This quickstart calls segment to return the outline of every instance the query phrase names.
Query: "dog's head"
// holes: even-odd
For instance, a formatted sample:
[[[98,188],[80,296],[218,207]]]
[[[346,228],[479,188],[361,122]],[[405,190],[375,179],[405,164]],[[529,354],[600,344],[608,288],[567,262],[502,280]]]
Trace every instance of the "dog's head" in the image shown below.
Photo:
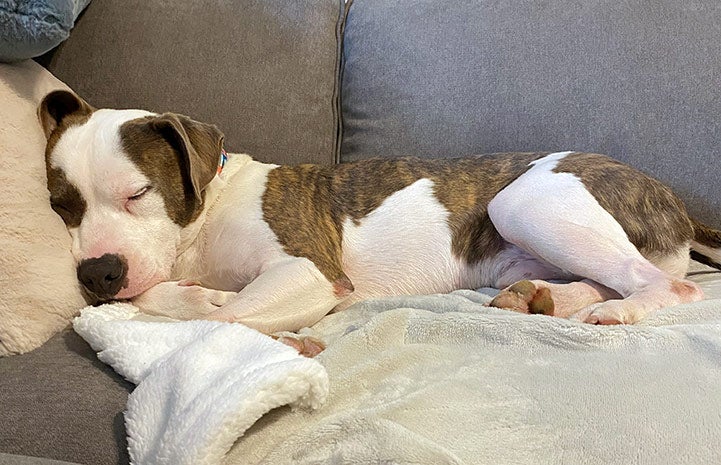
[[[197,122],[184,116],[168,113],[159,115],[139,110],[96,110],[74,94],[66,91],[56,91],[46,95],[39,108],[39,117],[47,138],[46,158],[48,185],[52,207],[63,219],[72,237],[72,251],[76,260],[78,278],[90,295],[98,300],[127,299],[138,295],[161,281],[168,280],[177,255],[182,230],[194,222],[203,209],[205,188],[215,176],[222,147],[223,134],[214,126]]]

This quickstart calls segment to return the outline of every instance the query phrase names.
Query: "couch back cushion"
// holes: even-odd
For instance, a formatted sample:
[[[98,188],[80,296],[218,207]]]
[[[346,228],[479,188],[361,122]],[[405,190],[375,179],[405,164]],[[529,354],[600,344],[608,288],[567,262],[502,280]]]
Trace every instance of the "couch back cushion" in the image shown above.
[[[492,0],[449,2],[426,0],[354,0],[345,26],[342,104],[343,135],[342,160],[349,161],[367,157],[408,155],[453,157],[499,151],[579,150],[606,153],[645,171],[670,185],[686,202],[694,217],[721,228],[721,199],[715,166],[721,154],[721,8],[717,0],[675,0],[641,1],[592,0],[541,2],[530,0],[503,2]]]
[[[161,0],[130,0],[121,2],[92,2],[79,19],[69,39],[39,61],[95,107],[141,108],[159,112],[170,111],[186,114],[198,120],[217,124],[225,134],[227,151],[248,153],[263,161],[291,163],[308,162],[331,164],[336,156],[338,127],[337,80],[339,57],[339,33],[343,7],[343,0],[252,1],[214,2],[195,0],[180,3]]]

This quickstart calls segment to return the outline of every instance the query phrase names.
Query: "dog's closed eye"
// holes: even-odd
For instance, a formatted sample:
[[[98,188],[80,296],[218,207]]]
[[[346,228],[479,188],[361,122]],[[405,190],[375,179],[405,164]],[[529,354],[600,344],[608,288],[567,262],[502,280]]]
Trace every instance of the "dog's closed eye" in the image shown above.
[[[124,203],[124,208],[128,213],[135,214],[139,213],[142,208],[143,203],[141,201],[146,195],[146,194],[152,190],[152,186],[146,185],[131,195],[127,197]]]
[[[141,198],[152,189],[152,186],[148,185],[149,186],[145,186],[127,198],[127,200],[134,201],[134,200],[138,200]]]

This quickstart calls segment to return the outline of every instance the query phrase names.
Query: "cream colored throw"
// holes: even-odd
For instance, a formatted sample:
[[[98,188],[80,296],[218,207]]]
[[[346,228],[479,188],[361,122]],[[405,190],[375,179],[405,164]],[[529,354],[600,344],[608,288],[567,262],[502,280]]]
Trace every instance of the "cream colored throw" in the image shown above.
[[[117,370],[131,379],[143,379],[129,401],[128,424],[131,449],[140,441],[162,444],[169,450],[183,450],[177,443],[165,441],[183,431],[188,444],[208,437],[207,422],[215,415],[236,415],[234,435],[241,436],[221,463],[230,464],[625,464],[672,465],[721,463],[721,333],[721,299],[664,309],[637,325],[599,327],[546,316],[523,315],[482,306],[490,297],[469,290],[446,295],[392,298],[361,303],[322,320],[310,332],[328,342],[328,348],[316,359],[328,373],[330,390],[325,404],[318,410],[275,408],[245,430],[246,426],[269,407],[259,396],[259,406],[250,417],[241,411],[223,410],[230,400],[211,396],[213,409],[200,392],[192,402],[178,403],[188,383],[184,369],[200,379],[215,379],[215,359],[227,353],[237,364],[252,363],[254,350],[240,336],[207,350],[189,351],[181,366],[164,358],[167,352],[202,339],[205,330],[182,335],[168,324],[199,328],[219,324],[205,322],[157,323],[140,339],[132,326],[148,323],[132,321],[109,325],[106,335],[114,349],[101,351],[100,358],[115,367],[119,358],[141,367],[137,371]],[[143,385],[152,377],[165,388],[144,399],[157,409],[176,408],[161,429],[138,427],[157,415],[137,406]],[[264,390],[266,396],[284,392],[280,383]],[[246,401],[243,392],[227,390],[229,395]],[[268,345],[252,340],[260,354]],[[217,463],[201,456],[196,463]],[[239,381],[245,376],[241,369],[235,375]],[[206,383],[211,394],[218,386]],[[97,349],[98,341],[88,338]],[[79,332],[87,338],[87,328]]]
[[[73,259],[70,253],[70,238],[60,217],[51,210],[46,183],[44,152],[46,141],[37,116],[37,108],[43,97],[51,90],[68,88],[34,61],[27,61],[14,64],[0,64],[0,357],[26,352],[38,347],[58,331],[69,324],[69,320],[85,305],[78,286]]]

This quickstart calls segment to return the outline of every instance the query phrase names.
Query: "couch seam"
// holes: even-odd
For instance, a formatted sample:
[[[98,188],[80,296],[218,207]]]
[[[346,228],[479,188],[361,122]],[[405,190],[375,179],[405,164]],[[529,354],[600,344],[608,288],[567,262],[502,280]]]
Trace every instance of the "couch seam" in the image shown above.
[[[354,0],[343,1],[345,0],[339,0],[340,13],[337,30],[337,44],[336,77],[334,91],[335,133],[335,142],[333,163],[337,164],[341,163],[341,152],[343,133],[342,92],[342,82],[345,64],[344,47],[344,37],[346,24],[349,10]]]

